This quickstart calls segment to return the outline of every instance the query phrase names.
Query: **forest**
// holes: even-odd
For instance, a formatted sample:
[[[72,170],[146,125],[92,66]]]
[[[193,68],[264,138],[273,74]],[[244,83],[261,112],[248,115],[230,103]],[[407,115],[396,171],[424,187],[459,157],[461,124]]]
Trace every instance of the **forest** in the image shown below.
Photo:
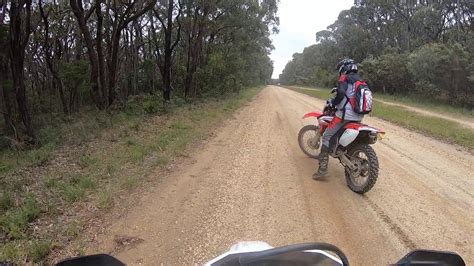
[[[280,76],[282,84],[330,87],[334,85],[337,77],[336,62],[345,57],[350,57],[360,63],[360,71],[374,92],[403,96],[472,109],[474,105],[474,28],[474,2],[469,0],[404,0],[396,1],[374,0],[356,0],[352,8],[341,12],[337,20],[325,30],[316,33],[316,44],[306,47],[302,53],[295,53]]]
[[[122,108],[133,95],[154,95],[157,104],[179,98],[187,100],[223,95],[238,91],[243,88],[269,82],[273,67],[269,56],[272,46],[269,35],[277,30],[277,0],[123,0],[119,1],[111,0],[0,0],[0,110],[3,117],[0,126],[2,149],[23,149],[40,145],[42,141],[36,132],[43,127],[38,118],[46,122],[49,117],[60,114],[74,120],[74,115],[90,109],[105,112]]]

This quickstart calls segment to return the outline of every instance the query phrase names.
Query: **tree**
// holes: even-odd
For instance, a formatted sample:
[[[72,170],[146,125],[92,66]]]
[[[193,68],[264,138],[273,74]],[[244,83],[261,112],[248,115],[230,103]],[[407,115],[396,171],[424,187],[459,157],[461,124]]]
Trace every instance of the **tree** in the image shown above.
[[[10,45],[9,49],[10,53],[10,63],[13,82],[13,86],[18,107],[19,114],[22,122],[25,128],[26,133],[29,142],[34,143],[36,142],[36,138],[28,109],[24,73],[25,49],[29,39],[31,31],[31,12],[32,0],[20,0],[18,1],[12,1],[10,5],[10,22],[9,33]]]
[[[2,0],[0,3],[0,101],[2,101],[2,107],[1,111],[4,118],[6,129],[6,133],[13,133],[16,140],[20,139],[16,131],[16,127],[12,118],[12,110],[10,92],[8,89],[6,84],[9,65],[9,54],[8,31],[8,26],[4,24],[5,17],[6,13],[6,0]]]
[[[43,45],[45,56],[47,66],[53,77],[53,83],[55,87],[59,93],[62,106],[64,113],[69,113],[68,105],[65,96],[64,91],[64,87],[63,82],[59,75],[57,68],[57,60],[54,60],[52,50],[50,31],[50,28],[48,18],[52,8],[46,13],[43,7],[43,1],[39,0],[39,9],[42,20],[44,24],[44,41]],[[60,59],[62,53],[61,49],[61,45],[57,45],[54,55]],[[59,41],[56,42],[59,43]]]
[[[447,1],[395,1],[373,0],[357,0],[351,9],[342,11],[336,21],[325,30],[316,33],[316,44],[306,48],[301,55],[295,56],[286,66],[281,76],[281,81],[290,84],[297,84],[326,86],[334,72],[333,67],[342,57],[350,57],[361,63],[362,74],[368,79],[373,90],[396,94],[406,94],[410,92],[413,97],[430,95],[435,100],[459,104],[470,107],[474,105],[467,79],[471,70],[469,59],[474,58],[474,32],[472,26],[474,14],[474,4],[470,1],[451,0]],[[456,96],[447,96],[454,91]]]
[[[156,0],[144,1],[128,1],[118,4],[117,1],[106,1],[105,6],[106,23],[105,27],[106,31],[104,37],[104,19],[103,0],[96,0],[94,4],[90,6],[86,13],[82,0],[70,0],[71,7],[76,17],[88,50],[88,54],[91,66],[91,82],[92,96],[98,108],[104,108],[112,105],[116,97],[116,87],[118,63],[121,35],[122,31],[133,21],[137,19],[151,9],[156,4]],[[94,44],[88,22],[93,12],[95,12],[96,18],[96,43]],[[103,44],[104,38],[107,45],[106,56],[104,53]]]
[[[129,96],[145,93],[153,93],[160,87],[165,101],[171,100],[171,89],[177,97],[203,97],[237,92],[244,87],[269,82],[273,67],[268,53],[273,49],[269,36],[278,26],[277,9],[277,0],[186,0],[162,0],[114,1],[110,0],[28,1],[12,1],[0,0],[0,92],[3,120],[0,126],[6,134],[20,141],[25,134],[27,140],[34,140],[34,129],[47,128],[46,119],[37,120],[30,118],[30,113],[37,113],[41,117],[48,117],[55,113],[65,113],[68,121],[85,107],[95,106],[98,111],[108,109],[118,102],[122,105],[126,104]]]
[[[173,21],[173,14],[175,9],[175,5],[174,0],[166,0],[165,3],[165,7],[161,13],[160,5],[153,10],[156,17],[160,22],[163,30],[164,40],[162,52],[161,53],[160,48],[156,47],[157,58],[160,71],[162,77],[163,87],[163,98],[166,102],[170,100],[171,84],[171,76],[172,58],[173,52],[180,39],[181,27],[180,18],[183,8],[181,2],[178,0],[178,9],[177,14]],[[174,41],[172,40],[173,36],[174,28],[176,32],[176,36]],[[177,27],[174,26],[177,24]]]

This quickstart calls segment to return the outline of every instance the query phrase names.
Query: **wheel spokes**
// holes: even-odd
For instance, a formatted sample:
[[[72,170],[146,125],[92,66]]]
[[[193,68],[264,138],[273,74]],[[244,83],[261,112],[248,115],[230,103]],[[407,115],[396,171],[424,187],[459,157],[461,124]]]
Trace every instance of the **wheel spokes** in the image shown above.
[[[306,131],[303,136],[303,142],[305,146],[305,149],[310,153],[316,155],[318,154],[319,146],[319,134],[315,131]]]
[[[368,181],[369,173],[369,164],[367,156],[364,152],[360,151],[354,155],[353,154],[352,159],[357,168],[357,169],[351,172],[351,177],[354,183],[355,183],[360,186],[364,184]]]

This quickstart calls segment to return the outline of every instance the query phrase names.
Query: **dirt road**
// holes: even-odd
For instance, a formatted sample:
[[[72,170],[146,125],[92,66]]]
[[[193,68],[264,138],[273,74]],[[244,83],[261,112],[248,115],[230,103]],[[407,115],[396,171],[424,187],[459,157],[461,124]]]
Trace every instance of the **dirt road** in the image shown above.
[[[372,191],[363,196],[351,192],[345,185],[343,168],[334,159],[330,160],[330,175],[327,182],[312,181],[311,176],[317,166],[315,161],[306,157],[299,149],[296,138],[298,130],[306,123],[315,122],[301,120],[302,115],[323,105],[322,101],[285,89],[269,86],[262,91],[250,104],[242,109],[231,119],[200,149],[192,155],[188,162],[143,195],[134,208],[114,222],[106,234],[98,236],[99,242],[87,252],[111,252],[129,264],[157,265],[158,263],[184,265],[204,262],[225,251],[234,243],[244,240],[263,240],[274,246],[303,242],[320,241],[332,243],[344,250],[354,265],[380,265],[394,262],[410,250],[417,248],[452,250],[461,254],[470,265],[474,262],[474,156],[450,146],[375,118],[366,118],[366,122],[387,130],[387,138],[374,146],[378,155],[381,169],[379,180]],[[113,239],[117,236],[129,236],[144,240],[118,250]]]
[[[449,114],[444,113],[440,113],[419,108],[403,104],[385,101],[378,99],[376,100],[383,103],[389,105],[402,107],[407,109],[413,112],[419,113],[423,115],[436,117],[440,118],[459,123],[462,126],[470,128],[474,130],[474,120],[470,117],[458,115],[457,117],[449,116]]]

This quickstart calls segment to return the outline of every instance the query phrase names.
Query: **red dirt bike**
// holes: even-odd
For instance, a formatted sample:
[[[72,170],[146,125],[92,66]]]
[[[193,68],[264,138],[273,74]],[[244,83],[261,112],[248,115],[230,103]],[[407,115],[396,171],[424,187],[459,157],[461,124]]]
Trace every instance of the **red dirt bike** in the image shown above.
[[[350,189],[356,193],[363,194],[369,191],[375,184],[378,177],[379,166],[376,153],[370,145],[376,143],[378,139],[382,139],[386,133],[382,129],[378,129],[358,122],[349,122],[335,135],[331,141],[331,147],[335,147],[330,152],[331,157],[339,159],[340,163],[345,167],[345,175],[347,184]],[[336,110],[331,108],[326,104],[323,112],[311,112],[304,115],[303,119],[314,117],[317,118],[318,125],[306,125],[299,131],[298,138],[299,145],[303,152],[308,156],[316,159],[321,145],[321,137],[334,117]]]

